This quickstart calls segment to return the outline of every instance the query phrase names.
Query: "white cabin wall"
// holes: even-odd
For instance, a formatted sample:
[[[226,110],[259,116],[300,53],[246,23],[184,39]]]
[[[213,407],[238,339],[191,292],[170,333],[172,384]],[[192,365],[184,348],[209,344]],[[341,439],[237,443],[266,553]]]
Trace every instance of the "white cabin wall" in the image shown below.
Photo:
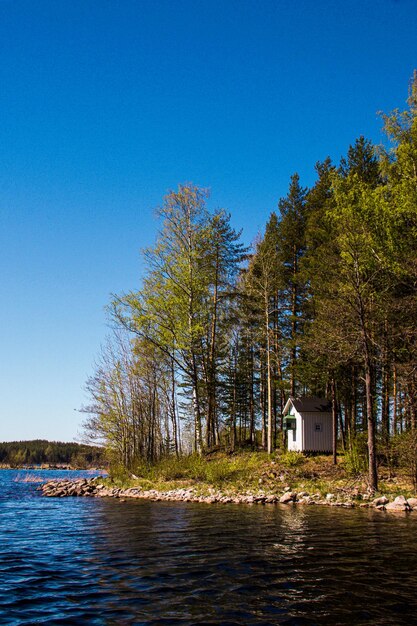
[[[313,412],[311,413],[303,413],[303,433],[302,450],[314,452],[331,452],[333,443],[332,440],[332,417],[331,413],[319,412]],[[315,424],[319,423],[322,424],[322,431],[315,431]]]

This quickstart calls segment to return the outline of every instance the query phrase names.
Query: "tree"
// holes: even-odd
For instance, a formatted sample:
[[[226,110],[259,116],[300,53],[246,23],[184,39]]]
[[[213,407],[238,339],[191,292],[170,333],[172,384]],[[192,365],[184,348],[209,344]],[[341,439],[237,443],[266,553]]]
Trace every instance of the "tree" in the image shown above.
[[[385,131],[392,146],[390,151],[382,151],[382,166],[386,181],[385,189],[380,190],[379,203],[390,217],[387,229],[386,246],[387,265],[395,279],[395,287],[392,292],[391,334],[393,358],[395,370],[395,386],[402,385],[405,391],[410,425],[414,430],[417,425],[417,334],[415,321],[417,317],[417,120],[417,71],[415,71],[410,84],[407,110],[401,112],[397,109],[388,115],[383,115]],[[394,402],[394,422],[396,427],[396,415],[397,399],[395,393]]]
[[[296,388],[296,371],[299,352],[300,338],[303,332],[305,295],[306,291],[300,264],[306,249],[306,230],[307,216],[306,189],[301,187],[298,174],[294,174],[291,178],[289,191],[286,197],[281,199],[278,204],[280,212],[278,249],[279,253],[279,263],[281,270],[283,282],[282,291],[282,314],[284,331],[288,351],[290,380],[290,394],[295,396]]]
[[[167,360],[175,372],[172,376],[173,386],[177,377],[183,389],[191,391],[194,420],[195,448],[201,453],[205,446],[211,446],[219,440],[219,429],[216,411],[219,380],[218,371],[223,352],[221,348],[223,334],[217,331],[230,323],[229,309],[230,301],[235,297],[233,284],[246,250],[238,242],[239,236],[230,225],[230,216],[223,210],[210,214],[206,206],[208,191],[190,184],[181,186],[167,195],[158,215],[162,218],[162,227],[155,246],[145,251],[145,258],[148,266],[142,289],[117,299],[114,310],[116,319],[136,334],[154,345],[161,359]]]
[[[109,339],[103,348],[95,372],[88,380],[86,386],[91,402],[82,410],[89,415],[83,424],[88,440],[97,442],[105,446],[114,463],[132,470],[139,461],[153,462],[169,451],[170,431],[164,418],[168,413],[168,400],[162,392],[166,384],[166,372],[155,357],[155,347],[144,340],[139,340],[133,345],[126,333],[118,331]]]
[[[258,242],[255,254],[250,262],[244,283],[244,290],[251,303],[252,309],[256,315],[257,323],[262,330],[262,339],[266,376],[266,393],[267,425],[266,429],[267,437],[267,451],[271,454],[273,447],[273,365],[275,340],[274,335],[280,331],[272,326],[278,309],[279,273],[278,247],[279,243],[278,234],[278,220],[276,214],[272,213],[268,222],[263,239]],[[274,356],[278,358],[276,351]]]

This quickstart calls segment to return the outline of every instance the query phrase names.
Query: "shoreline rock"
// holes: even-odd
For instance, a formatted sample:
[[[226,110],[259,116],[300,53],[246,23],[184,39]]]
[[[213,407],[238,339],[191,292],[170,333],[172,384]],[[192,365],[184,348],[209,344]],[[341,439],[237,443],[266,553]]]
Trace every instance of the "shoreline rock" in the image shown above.
[[[317,505],[347,508],[373,508],[380,511],[395,512],[406,512],[417,511],[417,498],[412,498],[408,500],[403,496],[397,496],[392,503],[384,496],[365,502],[360,501],[356,502],[349,498],[342,501],[337,500],[333,493],[324,498],[319,494],[311,494],[285,490],[279,494],[263,493],[265,492],[238,494],[229,494],[211,489],[209,494],[205,495],[199,494],[193,487],[181,488],[165,491],[150,489],[145,490],[139,487],[122,488],[104,485],[100,477],[74,479],[57,479],[45,482],[37,489],[46,497],[107,497],[121,499],[144,499],[154,501],[165,501],[188,502],[211,504],[253,504]]]

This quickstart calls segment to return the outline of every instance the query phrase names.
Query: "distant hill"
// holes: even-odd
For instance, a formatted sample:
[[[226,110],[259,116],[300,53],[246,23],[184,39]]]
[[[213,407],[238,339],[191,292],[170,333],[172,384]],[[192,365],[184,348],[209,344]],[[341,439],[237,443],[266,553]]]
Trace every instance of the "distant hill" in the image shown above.
[[[30,441],[26,441],[4,442],[0,443],[0,465],[8,465],[15,467],[30,465],[65,465],[80,469],[94,467],[101,467],[106,464],[104,457],[104,452],[103,448],[84,444],[59,442],[53,442],[45,440],[34,440]]]

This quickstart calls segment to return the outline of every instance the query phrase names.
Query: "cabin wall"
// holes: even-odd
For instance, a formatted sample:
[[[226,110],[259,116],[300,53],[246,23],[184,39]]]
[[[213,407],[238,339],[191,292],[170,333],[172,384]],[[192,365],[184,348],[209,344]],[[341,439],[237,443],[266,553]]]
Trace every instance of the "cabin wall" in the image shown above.
[[[311,413],[303,413],[302,451],[319,452],[332,452],[332,417],[331,413],[319,412],[315,412]],[[321,430],[316,430],[316,425],[321,425]]]

